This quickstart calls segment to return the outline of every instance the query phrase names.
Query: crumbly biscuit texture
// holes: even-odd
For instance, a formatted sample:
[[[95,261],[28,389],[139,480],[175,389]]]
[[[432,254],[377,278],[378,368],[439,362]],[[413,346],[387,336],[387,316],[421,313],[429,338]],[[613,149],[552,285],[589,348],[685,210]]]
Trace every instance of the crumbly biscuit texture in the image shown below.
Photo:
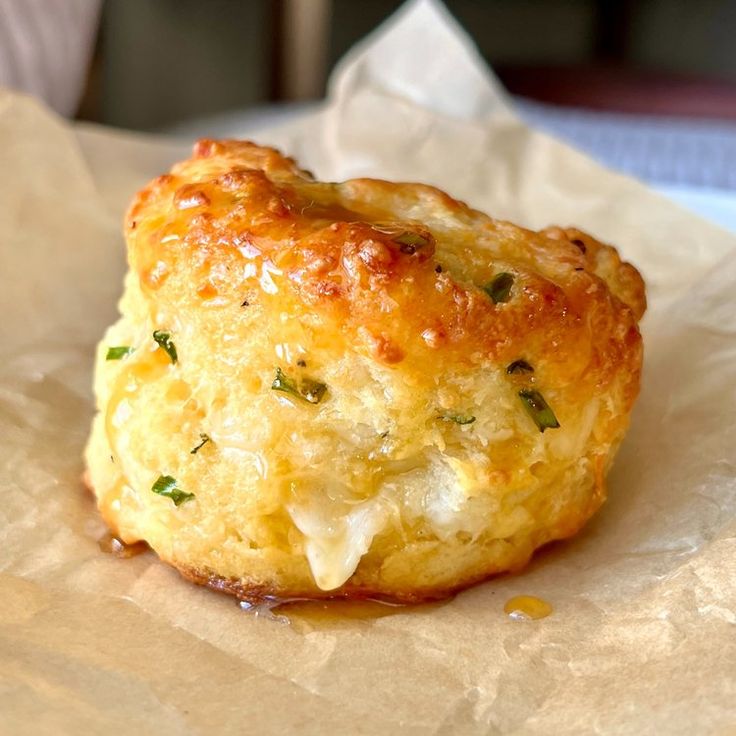
[[[190,579],[248,598],[281,597],[376,596],[408,601],[438,598],[498,572],[521,568],[539,545],[574,534],[605,500],[605,475],[626,429],[639,385],[642,349],[637,323],[645,308],[644,286],[638,272],[610,247],[577,230],[554,228],[538,233],[490,218],[430,186],[365,179],[323,184],[275,150],[240,141],[203,141],[196,144],[193,156],[149,184],[134,199],[125,221],[129,263],[119,321],[111,327],[98,347],[95,386],[98,410],[86,454],[90,480],[103,517],[124,542],[143,540]],[[116,358],[107,359],[110,347],[132,349]]]

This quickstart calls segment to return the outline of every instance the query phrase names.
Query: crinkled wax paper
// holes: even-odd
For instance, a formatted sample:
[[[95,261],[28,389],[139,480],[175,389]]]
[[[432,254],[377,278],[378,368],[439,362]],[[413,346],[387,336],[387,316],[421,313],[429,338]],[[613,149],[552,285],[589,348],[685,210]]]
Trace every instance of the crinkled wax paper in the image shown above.
[[[150,552],[124,561],[101,552],[97,541],[104,530],[90,498],[80,487],[81,455],[92,413],[91,378],[93,347],[114,315],[125,266],[120,217],[132,192],[187,151],[187,146],[86,127],[71,127],[29,99],[3,92],[0,101],[0,734],[107,734],[118,727],[137,734],[569,734],[574,733],[651,734],[735,733],[736,714],[736,239],[623,176],[611,173],[561,144],[524,127],[468,40],[436,1],[413,2],[345,59],[333,78],[326,108],[307,119],[256,137],[292,152],[322,179],[367,175],[434,183],[482,210],[533,227],[575,224],[614,244],[643,271],[649,285],[650,309],[643,323],[646,351],[643,387],[632,425],[610,478],[610,501],[578,538],[543,552],[526,572],[474,587],[444,605],[401,610],[389,616],[286,625],[242,612],[232,599],[189,585]],[[504,601],[523,592],[551,601],[555,614],[537,622],[514,622],[502,613]]]

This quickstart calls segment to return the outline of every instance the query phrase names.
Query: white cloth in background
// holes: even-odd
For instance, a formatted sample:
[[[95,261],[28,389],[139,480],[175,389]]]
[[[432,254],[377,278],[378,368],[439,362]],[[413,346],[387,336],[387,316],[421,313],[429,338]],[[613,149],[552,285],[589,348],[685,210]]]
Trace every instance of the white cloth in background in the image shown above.
[[[26,92],[41,99],[62,115],[72,116],[76,110],[83,88],[98,22],[101,0],[0,0],[0,85]]]
[[[613,169],[627,173],[650,183],[725,190],[736,192],[736,121],[657,115],[647,115],[582,109],[545,104],[521,98],[514,98],[514,109],[526,123],[562,139]]]

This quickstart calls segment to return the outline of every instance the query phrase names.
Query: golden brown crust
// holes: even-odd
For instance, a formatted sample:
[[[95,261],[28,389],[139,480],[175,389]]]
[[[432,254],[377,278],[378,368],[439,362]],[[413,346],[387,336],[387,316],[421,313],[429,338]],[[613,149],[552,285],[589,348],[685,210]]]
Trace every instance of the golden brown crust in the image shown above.
[[[542,234],[555,240],[566,240],[579,249],[585,257],[588,268],[605,280],[612,292],[624,303],[631,308],[637,321],[641,319],[647,307],[644,282],[638,271],[630,264],[622,261],[615,249],[605,245],[588,234],[576,228],[571,227],[565,228],[551,226],[541,231]]]
[[[242,579],[225,578],[209,572],[178,566],[177,571],[188,581],[254,604],[271,601],[316,600],[378,600],[392,603],[411,604],[431,602],[451,597],[461,590],[488,579],[499,572],[491,573],[475,580],[448,588],[408,589],[388,596],[384,590],[347,584],[336,590],[328,591],[320,591],[313,588],[305,589],[291,589],[277,588],[271,585],[261,585],[249,583]]]
[[[532,343],[549,364],[548,372],[564,384],[584,374],[589,385],[606,385],[624,360],[635,366],[639,359],[630,347],[639,340],[636,322],[644,309],[643,284],[635,269],[621,261],[613,249],[578,231],[553,228],[538,234],[488,217],[430,186],[361,179],[335,184],[318,183],[277,151],[241,141],[199,141],[192,157],[139,192],[125,219],[131,262],[151,300],[173,303],[185,298],[241,303],[243,294],[257,292],[262,300],[284,290],[327,321],[338,324],[349,343],[379,362],[390,366],[405,360],[412,366],[426,365],[441,350],[443,363],[460,367],[486,359],[511,362]],[[463,259],[463,271],[443,265],[430,224],[408,218],[412,211],[453,222],[453,238],[469,244],[451,255]],[[515,274],[514,300],[495,305],[481,288],[502,268]],[[576,344],[588,342],[588,319],[597,322],[599,360],[583,366],[570,360]],[[396,235],[404,229],[419,236],[419,245],[397,243]],[[628,333],[626,340],[612,343],[605,336]],[[572,242],[579,238],[591,249],[585,254]],[[601,288],[600,278],[612,289]]]

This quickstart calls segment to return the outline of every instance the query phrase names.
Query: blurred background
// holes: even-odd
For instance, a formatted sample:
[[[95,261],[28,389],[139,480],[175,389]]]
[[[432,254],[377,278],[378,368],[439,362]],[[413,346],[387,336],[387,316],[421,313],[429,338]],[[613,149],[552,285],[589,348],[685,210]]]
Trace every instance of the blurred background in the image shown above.
[[[323,97],[330,72],[343,53],[400,7],[401,0],[0,0],[0,84],[30,91],[69,117],[137,130],[187,135],[244,133],[260,125],[300,114]],[[446,5],[474,39],[484,57],[514,97],[517,112],[529,123],[564,139],[608,165],[665,188],[675,197],[680,187],[706,194],[717,211],[719,195],[736,191],[736,0],[446,0]]]

